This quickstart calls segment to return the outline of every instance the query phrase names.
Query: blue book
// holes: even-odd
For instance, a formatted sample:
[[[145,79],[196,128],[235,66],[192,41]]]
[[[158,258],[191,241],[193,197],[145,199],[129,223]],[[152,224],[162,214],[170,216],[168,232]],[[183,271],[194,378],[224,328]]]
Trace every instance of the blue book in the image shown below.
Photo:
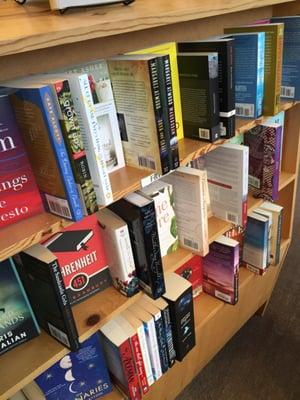
[[[286,17],[275,17],[271,18],[271,22],[278,23],[284,23],[284,31],[283,54],[282,76],[281,91],[281,97],[292,100],[300,100],[300,42],[299,38],[300,32],[300,16],[288,16]]]
[[[36,382],[44,394],[47,400],[56,400],[60,399],[67,400],[81,400],[86,399],[93,400],[103,396],[112,391],[112,387],[101,346],[98,333],[96,333],[82,343],[80,349],[75,352],[71,352],[39,376],[36,378]]]
[[[77,187],[74,178],[66,147],[64,142],[56,107],[54,102],[51,87],[44,85],[36,85],[33,87],[25,84],[12,95],[12,102],[16,117],[21,130],[25,145],[35,177],[38,186],[41,193],[46,210],[65,218],[77,221],[83,219],[83,213]]]
[[[235,53],[235,99],[236,115],[245,118],[257,118],[262,115],[264,88],[264,69],[265,47],[265,32],[250,33],[232,34],[231,36],[235,39],[234,43]]]
[[[39,335],[40,334],[40,330],[21,282],[12,259],[8,259],[0,263],[0,355],[13,348]]]

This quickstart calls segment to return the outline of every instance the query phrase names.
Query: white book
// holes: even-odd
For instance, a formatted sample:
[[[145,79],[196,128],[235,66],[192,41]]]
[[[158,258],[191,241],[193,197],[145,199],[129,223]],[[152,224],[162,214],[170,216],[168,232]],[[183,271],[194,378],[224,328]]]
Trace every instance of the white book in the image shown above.
[[[27,397],[25,397],[24,393],[22,391],[18,391],[15,395],[11,396],[8,400],[28,400]]]
[[[50,4],[50,8],[53,10],[62,10],[66,8],[75,7],[85,6],[98,5],[111,3],[120,2],[120,0],[49,0]]]
[[[268,226],[268,263],[271,264],[271,248],[272,232],[273,220],[272,222],[273,217],[271,212],[264,209],[260,207],[253,209],[253,212],[268,218],[269,223]]]
[[[27,399],[30,400],[46,400],[46,398],[44,394],[40,388],[35,381],[33,381],[24,387],[23,387],[22,391]]]
[[[128,296],[131,296],[139,290],[138,285],[138,280],[135,273],[135,266],[132,249],[127,223],[112,211],[106,208],[104,208],[96,213],[99,224],[104,241],[109,269],[114,285],[119,291]]]
[[[204,257],[209,252],[208,237],[208,227],[207,208],[205,192],[205,182],[207,178],[206,171],[201,171],[196,169],[185,167],[179,167],[176,171],[162,178],[162,180],[173,185],[175,211],[177,224],[180,247],[186,248]]]

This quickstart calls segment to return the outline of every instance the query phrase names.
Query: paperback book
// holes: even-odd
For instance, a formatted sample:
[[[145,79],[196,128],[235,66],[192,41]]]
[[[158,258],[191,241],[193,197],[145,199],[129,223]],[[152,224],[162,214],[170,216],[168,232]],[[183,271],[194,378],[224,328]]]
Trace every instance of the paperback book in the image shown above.
[[[192,284],[193,298],[197,297],[202,291],[203,285],[203,258],[198,255],[192,255],[190,259],[175,270],[176,273],[187,280]]]
[[[284,133],[285,117],[285,113],[286,112],[282,111],[277,114],[271,117],[269,117],[264,120],[264,124],[266,125],[271,124],[279,124],[281,127],[281,137],[280,156],[280,162],[279,169],[281,172],[282,156],[283,147],[284,137]]]
[[[253,213],[261,215],[267,218],[268,220],[268,252],[267,256],[268,260],[268,266],[271,262],[271,246],[272,234],[273,216],[271,212],[262,208],[258,207],[258,208],[253,209]]]

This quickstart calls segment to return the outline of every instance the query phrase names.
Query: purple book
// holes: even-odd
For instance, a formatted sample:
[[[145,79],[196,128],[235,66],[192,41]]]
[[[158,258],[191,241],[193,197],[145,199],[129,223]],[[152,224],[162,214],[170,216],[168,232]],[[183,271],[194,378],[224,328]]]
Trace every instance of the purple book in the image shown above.
[[[249,189],[254,197],[261,198],[270,201],[276,200],[278,196],[280,167],[280,157],[282,133],[282,126],[278,124],[266,124],[264,125],[258,125],[246,133],[244,137],[244,144],[249,147]]]
[[[238,287],[239,265],[239,243],[235,240],[229,238],[222,235],[209,246],[209,251],[208,255],[204,257],[203,268],[203,291],[228,303],[232,304],[236,304],[238,300]]]

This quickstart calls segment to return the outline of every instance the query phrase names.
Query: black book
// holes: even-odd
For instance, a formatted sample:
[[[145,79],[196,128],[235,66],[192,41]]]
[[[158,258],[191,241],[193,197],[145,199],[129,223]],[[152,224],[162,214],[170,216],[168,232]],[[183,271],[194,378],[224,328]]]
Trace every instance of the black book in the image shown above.
[[[168,302],[169,306],[173,337],[175,346],[176,359],[181,362],[186,355],[195,345],[195,330],[193,306],[192,285],[185,279],[175,273],[167,273],[165,279],[166,287],[166,291],[163,297]]]
[[[86,247],[89,240],[93,235],[93,229],[89,229],[87,230],[66,231],[59,233],[52,238],[48,241],[46,247],[53,252],[67,252],[80,251],[81,249]]]
[[[40,325],[53,337],[73,351],[79,350],[79,345],[78,334],[64,284],[63,279],[57,259],[50,250],[39,244],[37,244],[20,253],[21,264],[18,269],[21,278],[35,314]]]
[[[165,287],[158,232],[157,228],[154,201],[138,193],[133,193],[110,205],[109,208],[118,215],[125,220],[128,225],[129,232],[136,269],[136,274],[139,280],[140,286],[154,299],[160,297],[165,291]]]
[[[178,53],[178,65],[183,119],[184,135],[189,138],[213,142],[220,138],[219,96],[218,71],[218,53],[213,52],[209,53]]]
[[[218,68],[219,90],[220,114],[220,134],[221,138],[230,138],[235,136],[235,84],[234,77],[235,79],[234,68],[234,39],[230,38],[217,37],[212,39],[178,43],[178,52],[183,53],[188,52],[192,53],[197,52],[218,52]]]

